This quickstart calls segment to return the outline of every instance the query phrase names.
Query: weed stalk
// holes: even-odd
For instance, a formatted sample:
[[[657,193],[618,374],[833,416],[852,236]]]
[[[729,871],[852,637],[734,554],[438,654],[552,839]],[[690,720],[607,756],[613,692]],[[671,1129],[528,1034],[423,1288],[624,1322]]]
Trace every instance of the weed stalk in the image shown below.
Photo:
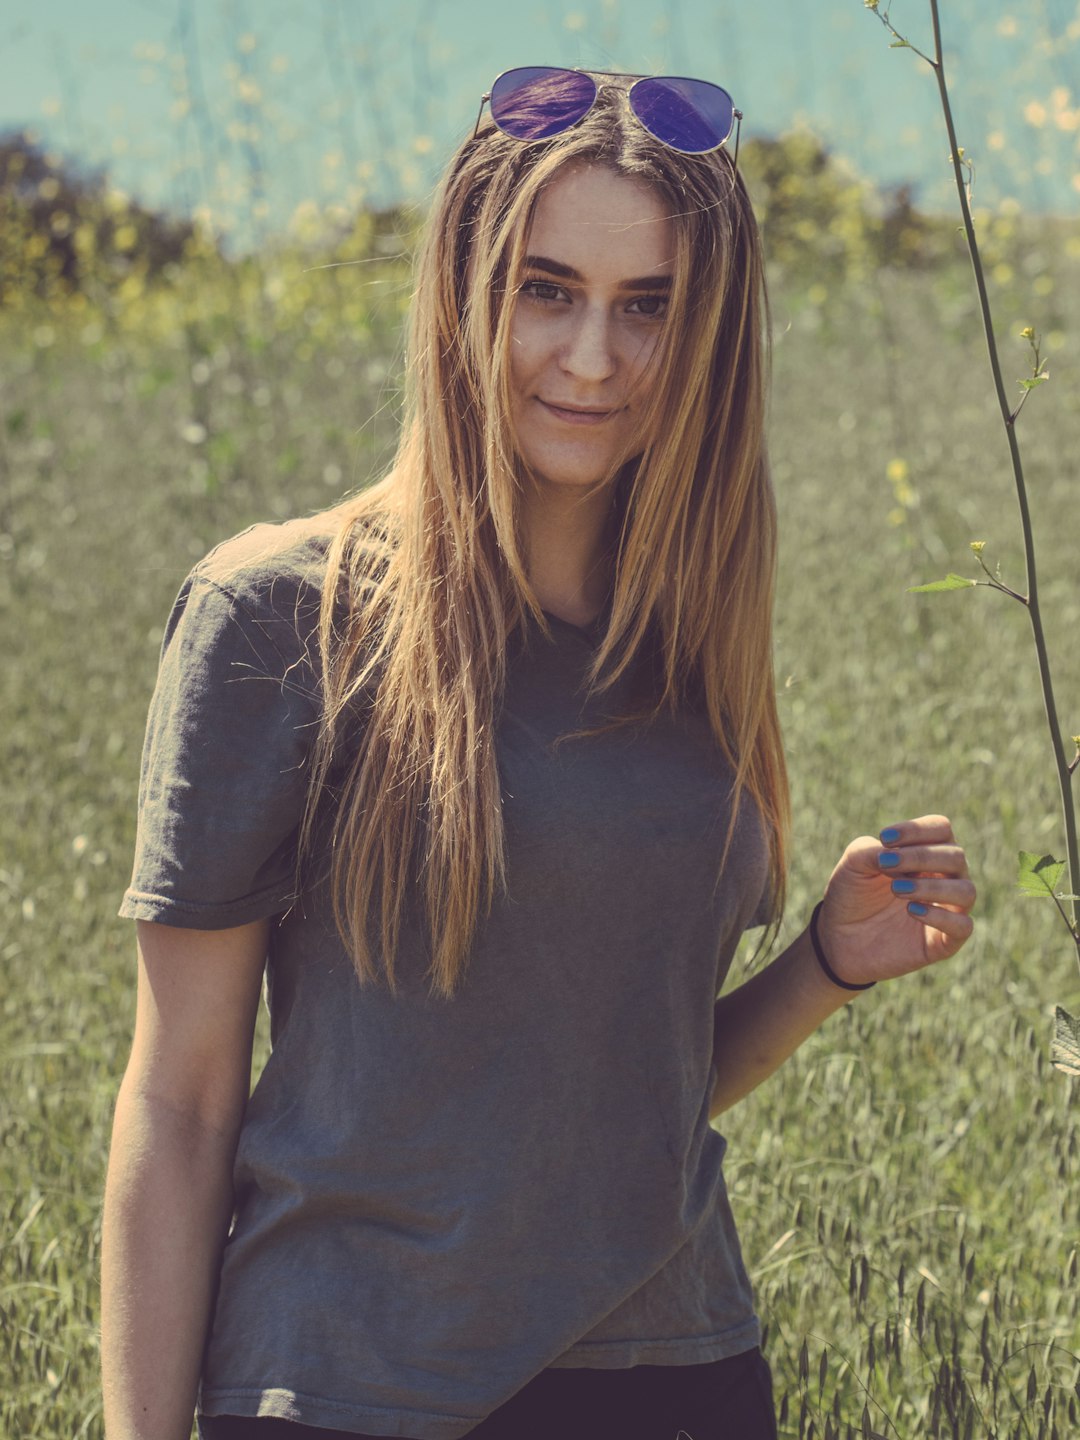
[[[1045,893],[1052,895],[1075,946],[1080,966],[1080,943],[1076,891],[1080,883],[1080,853],[1072,778],[1080,760],[1080,739],[1075,760],[1067,757],[1053,691],[1052,675],[1038,595],[1036,555],[1024,471],[1016,429],[1017,418],[1032,389],[1047,378],[1042,368],[1033,330],[1024,331],[1036,355],[1032,379],[1022,382],[1024,395],[1014,408],[1010,403],[1004,385],[986,282],[971,210],[969,189],[974,167],[957,140],[944,63],[938,0],[928,0],[933,30],[933,56],[922,52],[895,29],[889,17],[889,6],[882,11],[879,0],[864,0],[865,7],[873,12],[893,37],[893,47],[911,49],[930,66],[936,81],[950,147],[950,158],[975,280],[994,385],[1009,448],[1022,526],[1026,568],[1026,594],[1021,594],[994,580],[991,586],[1024,605],[1030,618],[1061,799],[1067,844],[1066,895],[1058,896],[1054,882],[1048,885]],[[1074,1050],[1080,1031],[1080,1023],[1059,1010],[1059,1030],[1062,1014],[1070,1025]],[[972,545],[982,564],[980,546]]]

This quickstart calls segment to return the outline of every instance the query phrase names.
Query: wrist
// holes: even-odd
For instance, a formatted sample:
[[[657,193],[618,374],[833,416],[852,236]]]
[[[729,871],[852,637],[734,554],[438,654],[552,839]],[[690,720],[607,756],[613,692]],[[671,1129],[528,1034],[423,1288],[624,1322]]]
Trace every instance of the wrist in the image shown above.
[[[819,921],[824,902],[820,900],[813,910],[808,929],[811,946],[817,963],[826,979],[835,987],[851,995],[873,988],[877,982],[871,981],[854,981],[838,971],[831,962],[820,933]]]

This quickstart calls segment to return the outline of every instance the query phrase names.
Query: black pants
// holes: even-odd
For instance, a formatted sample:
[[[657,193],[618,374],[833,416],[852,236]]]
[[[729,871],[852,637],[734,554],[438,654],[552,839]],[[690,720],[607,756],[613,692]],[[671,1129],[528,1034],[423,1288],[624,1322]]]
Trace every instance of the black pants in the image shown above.
[[[724,1360],[693,1366],[640,1366],[620,1370],[546,1369],[468,1433],[468,1440],[619,1440],[776,1440],[777,1432],[769,1367],[758,1349]],[[376,1440],[370,1436],[312,1427],[278,1419],[200,1416],[202,1440],[356,1440]]]

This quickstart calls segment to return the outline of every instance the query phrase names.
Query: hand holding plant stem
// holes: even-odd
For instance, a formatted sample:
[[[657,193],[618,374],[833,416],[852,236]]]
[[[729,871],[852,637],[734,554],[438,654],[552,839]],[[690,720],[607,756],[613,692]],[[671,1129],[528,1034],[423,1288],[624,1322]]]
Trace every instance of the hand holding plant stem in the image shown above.
[[[889,3],[882,8],[881,0],[864,0],[865,7],[873,12],[892,36],[891,47],[910,49],[931,67],[936,79],[950,147],[951,162],[978,293],[991,370],[1011,458],[1023,533],[1027,578],[1026,594],[1004,584],[998,571],[991,572],[983,558],[984,542],[972,542],[971,548],[987,578],[982,580],[950,574],[947,579],[912,588],[915,592],[945,591],[985,585],[1002,593],[1027,608],[1036,650],[1044,701],[1061,796],[1067,844],[1067,862],[1025,851],[1020,852],[1019,887],[1024,894],[1052,899],[1075,945],[1080,965],[1080,929],[1075,891],[1080,882],[1076,808],[1072,791],[1072,776],[1080,764],[1080,736],[1071,736],[1077,754],[1068,761],[1054,698],[1051,672],[1039,604],[1034,542],[1016,422],[1031,392],[1048,379],[1035,330],[1029,326],[1021,334],[1032,350],[1032,374],[1019,382],[1023,394],[1015,407],[1009,403],[1002,376],[985,278],[971,212],[970,187],[974,173],[974,164],[957,141],[944,67],[938,0],[929,0],[934,42],[932,57],[916,47],[891,24]],[[1067,1073],[1080,1074],[1080,1021],[1058,1006],[1052,1056],[1054,1065]],[[1065,891],[1057,889],[1064,876]]]

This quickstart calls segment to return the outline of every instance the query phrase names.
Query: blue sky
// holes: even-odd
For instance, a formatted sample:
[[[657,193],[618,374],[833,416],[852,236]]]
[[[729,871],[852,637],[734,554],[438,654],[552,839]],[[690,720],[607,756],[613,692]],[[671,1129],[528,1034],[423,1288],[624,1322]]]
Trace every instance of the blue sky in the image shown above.
[[[945,140],[932,76],[913,54],[889,49],[888,36],[860,0],[543,0],[523,7],[511,0],[95,0],[44,0],[37,7],[10,7],[0,21],[0,129],[31,127],[54,149],[106,167],[117,185],[149,203],[185,210],[204,204],[226,225],[277,230],[300,205],[423,197],[456,140],[471,127],[480,94],[499,70],[523,63],[557,63],[703,76],[725,85],[746,115],[744,134],[774,134],[806,124],[859,170],[883,183],[913,182],[920,202],[933,209],[951,206]],[[940,0],[960,139],[977,163],[976,201],[993,206],[1012,196],[1027,209],[1080,214],[1080,0]],[[892,0],[892,20],[916,42],[929,47],[929,11],[925,0]]]

